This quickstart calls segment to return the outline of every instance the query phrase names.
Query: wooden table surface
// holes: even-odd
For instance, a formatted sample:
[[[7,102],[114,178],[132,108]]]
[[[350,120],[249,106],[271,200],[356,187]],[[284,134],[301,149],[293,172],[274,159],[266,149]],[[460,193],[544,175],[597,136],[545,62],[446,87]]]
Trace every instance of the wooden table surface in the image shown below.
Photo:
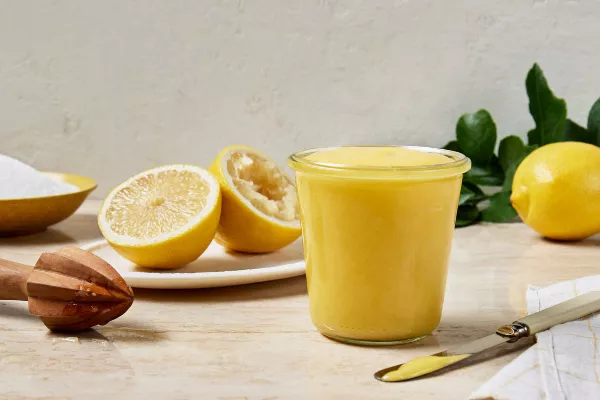
[[[393,384],[380,383],[372,378],[374,370],[489,334],[498,326],[523,315],[525,290],[528,284],[546,285],[551,283],[600,273],[600,236],[575,244],[553,243],[540,238],[523,224],[476,225],[455,232],[443,320],[433,335],[414,344],[383,348],[358,347],[333,342],[317,333],[310,322],[305,277],[235,287],[198,290],[135,290],[136,299],[131,309],[121,318],[95,330],[76,335],[53,334],[28,313],[25,302],[0,301],[0,399],[104,399],[108,398],[139,399],[151,398],[172,399],[268,400],[283,399],[463,399],[522,351],[523,347],[505,346],[504,355],[432,378]],[[88,201],[73,217],[43,233],[25,237],[0,239],[0,257],[33,264],[41,252],[54,250],[63,245],[88,242],[102,238],[95,222],[99,201]]]

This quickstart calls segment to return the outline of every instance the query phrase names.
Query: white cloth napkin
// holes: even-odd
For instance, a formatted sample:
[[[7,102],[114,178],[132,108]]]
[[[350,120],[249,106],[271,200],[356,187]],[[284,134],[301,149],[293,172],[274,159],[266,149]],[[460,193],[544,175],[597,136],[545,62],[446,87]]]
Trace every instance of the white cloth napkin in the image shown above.
[[[547,331],[537,334],[537,343],[505,367],[490,380],[472,394],[469,399],[495,399],[499,400],[518,399],[534,400],[539,399],[600,399],[600,314],[596,314],[588,318],[555,326]],[[587,292],[600,289],[600,276],[592,276],[571,281],[567,281],[546,287],[529,286],[527,293],[527,312],[531,314]]]

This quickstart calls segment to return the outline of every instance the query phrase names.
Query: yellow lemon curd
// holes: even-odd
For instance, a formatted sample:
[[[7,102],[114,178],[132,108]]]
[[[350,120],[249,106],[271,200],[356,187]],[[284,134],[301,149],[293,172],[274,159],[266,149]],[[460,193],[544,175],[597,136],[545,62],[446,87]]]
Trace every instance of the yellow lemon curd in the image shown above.
[[[414,378],[433,372],[462,360],[470,356],[470,354],[460,354],[462,355],[439,356],[427,356],[419,357],[401,365],[398,369],[386,373],[382,378],[382,380],[390,382],[401,381]]]
[[[462,176],[470,167],[470,161],[460,153],[427,148],[382,146],[358,146],[308,150],[290,156],[290,166],[295,169],[301,215],[312,321],[322,334],[336,339],[367,344],[407,342],[418,339],[432,332],[440,321],[447,271],[447,263],[456,214]]]

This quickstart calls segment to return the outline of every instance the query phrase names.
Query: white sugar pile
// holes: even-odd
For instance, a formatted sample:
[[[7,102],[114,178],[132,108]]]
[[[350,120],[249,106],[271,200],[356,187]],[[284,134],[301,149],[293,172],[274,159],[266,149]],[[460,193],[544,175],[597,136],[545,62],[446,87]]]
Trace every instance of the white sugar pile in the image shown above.
[[[60,181],[54,179],[38,171],[32,167],[16,159],[0,154],[0,199],[8,199],[27,198],[56,195],[74,192],[78,190],[76,186]]]

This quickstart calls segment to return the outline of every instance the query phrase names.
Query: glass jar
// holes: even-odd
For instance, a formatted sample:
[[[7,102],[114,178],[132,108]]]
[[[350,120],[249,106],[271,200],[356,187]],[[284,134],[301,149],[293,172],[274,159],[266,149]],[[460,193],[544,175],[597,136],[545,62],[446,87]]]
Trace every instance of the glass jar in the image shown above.
[[[334,148],[305,150],[289,157],[289,165],[295,170],[302,225],[311,319],[321,333],[334,339],[359,344],[394,344],[415,341],[431,333],[440,322],[446,282],[447,268],[463,173],[470,169],[470,160],[458,152],[429,148],[408,146],[402,148],[424,153],[434,153],[449,158],[445,163],[414,165],[365,165],[339,164],[327,160],[313,161],[309,156]],[[360,157],[365,152],[393,150],[395,146],[348,146],[344,148]]]

